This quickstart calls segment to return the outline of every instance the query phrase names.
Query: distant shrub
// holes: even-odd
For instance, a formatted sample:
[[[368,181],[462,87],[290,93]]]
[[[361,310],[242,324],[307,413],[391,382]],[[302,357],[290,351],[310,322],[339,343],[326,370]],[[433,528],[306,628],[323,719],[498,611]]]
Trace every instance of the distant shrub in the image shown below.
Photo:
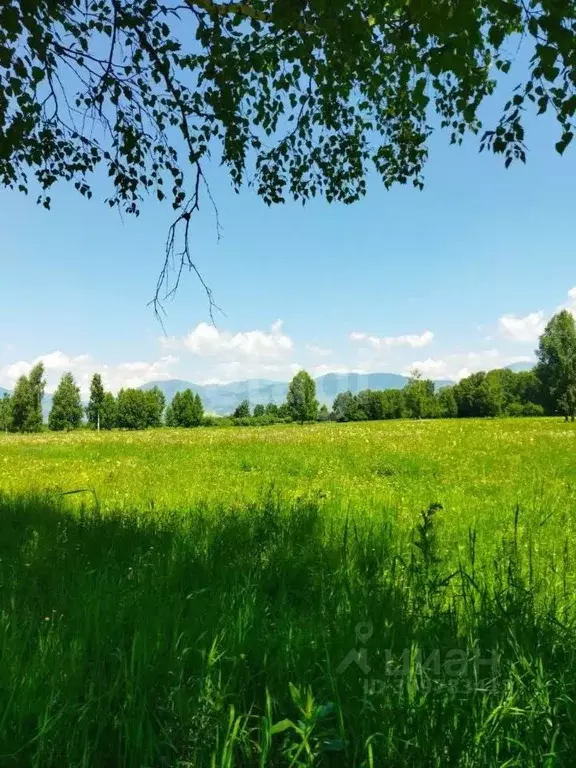
[[[292,419],[289,417],[281,417],[268,414],[258,417],[251,416],[238,418],[231,416],[219,416],[213,415],[209,416],[205,416],[202,422],[202,426],[209,427],[222,427],[243,426],[247,427],[262,426],[268,426],[276,424],[291,423]]]
[[[256,417],[232,418],[232,423],[237,426],[246,426],[250,427],[259,426],[268,426],[281,423],[289,423],[293,420],[289,417],[281,418],[277,416],[263,415],[265,416]]]
[[[544,416],[545,412],[543,406],[539,404],[531,402],[529,402],[524,405],[523,410],[523,415],[528,416]]]
[[[234,426],[235,422],[234,418],[228,417],[223,417],[212,415],[203,417],[202,426],[207,427],[223,427]]]
[[[522,416],[530,417],[543,416],[545,415],[545,411],[542,405],[531,402],[524,403],[518,402],[513,402],[508,406],[507,415],[511,417],[524,417]]]

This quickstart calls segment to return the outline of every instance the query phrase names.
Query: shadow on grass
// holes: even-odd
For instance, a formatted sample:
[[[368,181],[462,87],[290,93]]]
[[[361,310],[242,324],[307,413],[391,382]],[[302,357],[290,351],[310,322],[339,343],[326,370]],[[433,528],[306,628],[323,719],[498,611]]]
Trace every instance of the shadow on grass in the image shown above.
[[[13,766],[437,766],[568,766],[575,751],[576,636],[566,601],[550,593],[519,555],[517,542],[503,542],[499,560],[477,564],[473,533],[460,559],[449,566],[440,558],[435,526],[436,507],[429,508],[409,542],[383,519],[335,518],[313,504],[287,504],[269,494],[259,505],[238,511],[197,509],[169,515],[152,510],[102,514],[60,498],[0,498],[0,765]]]

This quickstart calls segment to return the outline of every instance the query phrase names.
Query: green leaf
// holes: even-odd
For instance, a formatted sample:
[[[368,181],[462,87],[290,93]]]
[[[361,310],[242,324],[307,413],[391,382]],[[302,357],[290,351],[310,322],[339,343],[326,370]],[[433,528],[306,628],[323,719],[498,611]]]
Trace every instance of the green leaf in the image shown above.
[[[573,138],[573,133],[570,131],[566,131],[563,135],[561,139],[556,143],[555,147],[557,152],[562,155],[568,146],[571,142]]]
[[[272,726],[270,731],[272,735],[277,735],[275,734],[281,733],[289,729],[293,729],[298,730],[296,725],[292,721],[288,719],[283,719],[285,720],[280,721]]]
[[[501,26],[491,26],[488,32],[488,40],[495,48],[499,48],[504,40],[506,34],[506,30]]]
[[[12,5],[6,5],[0,15],[0,24],[6,32],[16,35],[21,32],[21,25],[17,8]]]
[[[301,695],[299,689],[290,682],[289,684],[289,688],[292,701],[300,708],[301,706]]]

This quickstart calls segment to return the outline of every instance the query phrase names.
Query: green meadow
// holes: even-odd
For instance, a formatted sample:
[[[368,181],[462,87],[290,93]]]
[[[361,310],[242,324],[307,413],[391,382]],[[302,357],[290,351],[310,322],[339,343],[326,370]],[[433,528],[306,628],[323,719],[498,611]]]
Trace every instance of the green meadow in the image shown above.
[[[0,766],[67,766],[202,767],[263,766],[569,766],[576,751],[576,528],[576,427],[556,419],[404,421],[241,428],[160,429],[136,432],[0,435]]]

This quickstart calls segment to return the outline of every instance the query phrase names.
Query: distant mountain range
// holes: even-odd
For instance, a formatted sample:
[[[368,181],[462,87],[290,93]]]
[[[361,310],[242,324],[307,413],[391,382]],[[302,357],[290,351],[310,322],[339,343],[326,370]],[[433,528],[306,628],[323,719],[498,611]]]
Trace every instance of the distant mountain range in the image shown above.
[[[147,391],[156,385],[164,394],[169,403],[176,393],[189,389],[201,396],[206,412],[224,415],[232,413],[239,403],[247,399],[251,405],[274,403],[279,405],[286,400],[289,383],[263,379],[253,379],[225,384],[200,385],[180,379],[174,379],[147,383],[140,388]],[[330,373],[316,379],[317,397],[320,403],[330,406],[337,395],[346,391],[357,392],[368,389],[377,390],[402,389],[409,381],[408,377],[395,373],[348,374]],[[533,363],[519,362],[506,366],[515,372],[531,370]],[[46,394],[43,400],[43,418],[47,419],[52,403],[52,394]],[[435,380],[435,385],[437,389],[454,384],[452,380]],[[0,397],[10,392],[0,386]]]
[[[274,403],[278,405],[286,401],[289,383],[262,379],[250,379],[245,381],[214,385],[198,385],[188,381],[175,379],[148,383],[142,386],[145,391],[157,386],[163,393],[169,403],[175,394],[189,388],[200,395],[206,411],[222,415],[232,413],[239,403],[247,399],[251,405]],[[368,389],[376,390],[401,389],[409,382],[408,377],[399,374],[385,373],[359,374],[354,373],[346,374],[329,373],[316,379],[317,397],[320,403],[330,406],[337,395],[346,391],[357,392]],[[454,383],[448,380],[439,380],[435,382],[437,389]]]
[[[528,362],[522,361],[524,362],[519,362],[513,363],[505,367],[514,372],[523,372],[530,371],[534,368],[535,364],[534,362]]]

